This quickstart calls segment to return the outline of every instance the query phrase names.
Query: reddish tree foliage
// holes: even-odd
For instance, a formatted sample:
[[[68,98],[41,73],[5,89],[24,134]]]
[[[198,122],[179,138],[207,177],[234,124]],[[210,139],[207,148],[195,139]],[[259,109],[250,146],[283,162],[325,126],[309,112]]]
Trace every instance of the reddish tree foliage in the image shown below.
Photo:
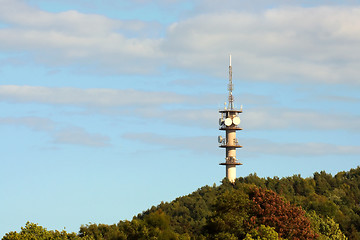
[[[270,226],[275,228],[281,238],[294,239],[294,240],[303,239],[316,239],[317,235],[311,228],[309,219],[305,215],[305,211],[300,207],[293,206],[288,202],[274,192],[273,191],[260,188],[252,188],[249,195],[251,202],[249,212],[249,216],[251,216],[246,225],[251,229],[255,228],[261,225]]]

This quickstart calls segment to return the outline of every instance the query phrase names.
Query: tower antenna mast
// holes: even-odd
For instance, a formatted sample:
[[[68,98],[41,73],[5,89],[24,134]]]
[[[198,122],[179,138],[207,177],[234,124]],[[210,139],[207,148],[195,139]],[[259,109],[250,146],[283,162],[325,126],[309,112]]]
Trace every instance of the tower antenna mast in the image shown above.
[[[229,65],[229,81],[228,88],[229,92],[228,101],[229,109],[234,109],[234,108],[233,104],[234,100],[232,93],[233,89],[232,76],[232,72],[231,59],[231,55],[230,53],[229,62],[230,62]]]
[[[239,114],[242,113],[242,107],[238,110],[234,108],[234,98],[232,92],[233,90],[232,75],[231,54],[230,56],[229,72],[229,76],[228,91],[229,89],[228,103],[229,107],[227,109],[225,105],[224,110],[219,110],[220,115],[219,124],[219,130],[224,130],[226,135],[225,138],[221,136],[218,137],[219,147],[221,148],[225,148],[226,152],[225,158],[225,162],[220,163],[220,165],[226,165],[226,177],[230,182],[234,183],[236,178],[236,166],[242,165],[236,157],[236,149],[242,147],[239,143],[236,137],[236,131],[243,129],[239,127],[240,119]]]

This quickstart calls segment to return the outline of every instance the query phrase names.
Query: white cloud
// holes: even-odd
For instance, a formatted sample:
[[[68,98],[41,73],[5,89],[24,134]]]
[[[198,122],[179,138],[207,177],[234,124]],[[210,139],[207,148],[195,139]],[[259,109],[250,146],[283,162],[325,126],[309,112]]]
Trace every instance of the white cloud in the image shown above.
[[[247,128],[259,130],[274,129],[299,129],[311,131],[316,130],[339,130],[356,131],[360,131],[360,116],[345,114],[337,114],[323,113],[301,109],[296,110],[292,109],[273,108],[261,109],[260,108],[249,110],[243,117],[243,123]]]
[[[350,0],[332,1],[334,0],[315,0],[309,1],[287,0],[275,0],[271,1],[265,0],[255,0],[251,1],[243,0],[227,0],[225,5],[222,0],[197,0],[197,5],[195,11],[197,13],[206,13],[221,12],[238,11],[257,12],[262,11],[266,9],[273,8],[277,8],[283,6],[317,6],[321,5],[338,6],[347,6],[358,5],[358,1]]]
[[[330,130],[354,132],[360,132],[360,116],[348,114],[342,114],[322,113],[305,109],[300,109],[298,110],[272,107],[267,108],[259,108],[245,109],[243,114],[240,115],[242,128],[250,130],[259,130],[263,131],[274,130],[281,130],[294,131],[298,130],[307,131],[325,131]],[[138,113],[145,117],[152,118],[158,118],[168,122],[182,125],[193,126],[208,128],[216,128],[218,125],[218,119],[219,115],[217,111],[213,109],[199,107],[198,109],[178,109],[174,110],[154,109],[147,109],[139,110]]]
[[[70,32],[77,35],[94,35],[108,32],[121,26],[121,22],[117,21],[111,20],[103,16],[98,15],[82,14],[76,11],[70,11],[58,13],[49,13],[29,6],[19,1],[14,1],[2,0],[1,3],[3,7],[0,10],[0,19],[9,24],[23,28],[27,28],[41,30],[56,30],[64,32]]]
[[[83,145],[91,147],[105,147],[110,146],[109,142],[110,138],[104,135],[100,134],[94,134],[86,132],[84,129],[77,127],[69,127],[56,132],[54,135],[54,139],[53,142],[57,144],[66,144],[79,145]]]
[[[224,100],[224,94],[203,94],[189,95],[168,91],[145,91],[130,89],[120,89],[98,88],[83,89],[67,87],[44,87],[36,86],[4,85],[0,85],[0,101],[19,103],[31,103],[52,104],[75,105],[94,107],[98,106],[105,107],[134,106],[166,105],[173,104],[186,104],[195,106],[206,105],[212,106],[217,105]],[[267,105],[276,103],[272,97],[253,94],[242,94],[241,99],[248,104],[256,104]]]
[[[82,107],[86,109],[91,109],[101,111],[106,114],[106,109],[113,110],[118,113],[131,112],[133,116],[141,116],[147,118],[154,118],[180,125],[197,126],[208,128],[213,128],[217,126],[218,113],[215,104],[222,97],[218,95],[202,95],[198,96],[180,94],[173,92],[152,92],[127,89],[122,90],[97,88],[91,89],[38,87],[30,86],[2,85],[0,88],[0,101],[14,103],[33,103]],[[270,130],[277,129],[298,130],[298,129],[311,131],[316,130],[335,130],[360,131],[360,116],[348,114],[323,113],[306,109],[298,109],[280,108],[269,105],[265,108],[254,107],[250,109],[244,109],[245,113],[241,115],[242,120],[242,126],[247,129],[256,130]],[[259,97],[255,95],[244,95],[245,99],[250,103],[259,104],[263,105],[263,102],[273,102],[272,98],[266,97]],[[209,103],[213,104],[214,108],[209,107]]]
[[[173,150],[178,150],[178,149],[191,151],[198,154],[202,154],[211,152],[215,153],[218,152],[216,138],[204,136],[190,137],[174,137],[176,136],[171,137],[158,134],[154,133],[140,133],[134,134],[130,133],[126,133],[122,137],[128,140],[137,141],[148,144],[156,145],[164,147]]]
[[[32,117],[20,117],[16,118],[12,117],[1,117],[0,120],[0,124],[12,125],[17,126],[24,126],[36,131],[46,131],[48,132],[54,130],[54,129],[56,125],[53,121],[47,118],[45,118],[30,116]]]
[[[213,128],[213,129],[218,127],[218,117],[219,115],[216,109],[209,109],[199,108],[197,109],[178,109],[174,110],[158,111],[154,117],[158,117],[164,121],[169,123],[182,125],[206,128]],[[144,114],[144,111],[139,113]]]
[[[318,102],[318,100],[329,102],[328,101],[336,102],[353,103],[360,103],[360,98],[356,97],[347,96],[329,95],[326,95],[322,96],[318,96],[315,98]]]
[[[315,142],[311,142],[289,143],[279,143],[261,139],[244,139],[243,141],[247,143],[246,147],[246,151],[250,153],[263,154],[268,154],[290,156],[313,156],[336,155],[355,155],[360,154],[360,146],[356,145],[350,146],[330,144],[324,143]]]
[[[244,13],[240,12],[203,14],[172,25],[169,29],[167,37],[163,45],[164,53],[176,56],[171,63],[177,67],[196,69],[200,68],[210,71],[222,62],[226,62],[225,58],[228,53],[233,53],[234,64],[241,66],[240,72],[242,78],[263,80],[282,81],[304,78],[308,81],[358,83],[359,70],[355,66],[359,65],[360,59],[356,52],[360,50],[360,29],[359,25],[360,19],[360,8],[332,7],[324,7],[304,8],[299,7],[295,8],[276,8],[257,13]]]
[[[0,19],[7,26],[0,29],[1,50],[10,53],[17,53],[21,51],[44,65],[76,66],[76,70],[83,71],[110,73],[143,73],[156,72],[163,65],[215,74],[219,74],[219,66],[226,62],[227,55],[231,52],[233,56],[233,63],[238,66],[238,78],[265,81],[297,81],[336,83],[359,84],[360,64],[360,28],[360,6],[279,7],[277,3],[272,8],[254,12],[246,12],[240,8],[235,7],[230,11],[211,11],[189,17],[174,23],[168,29],[167,34],[148,37],[142,35],[144,31],[159,31],[150,24],[142,21],[124,21],[111,19],[103,15],[81,13],[74,10],[56,13],[47,12],[30,6],[19,0],[1,0]],[[219,2],[215,1],[211,5],[217,6]]]
[[[27,5],[24,1],[18,0],[0,0],[2,7],[0,10],[0,19],[10,25],[22,29],[26,28],[34,30],[42,30],[57,31],[74,35],[83,36],[108,36],[108,33],[114,31],[131,31],[135,32],[144,30],[148,26],[146,22],[135,20],[124,20],[124,21],[112,19],[102,15],[96,14],[87,14],[81,13],[75,10],[71,10],[57,13],[47,12],[32,6]]]
[[[11,125],[17,127],[26,127],[31,129],[31,130],[43,132],[47,133],[52,140],[50,142],[57,144],[63,144],[80,145],[94,147],[105,147],[110,146],[110,138],[102,134],[94,133],[89,133],[84,129],[80,127],[75,126],[71,126],[63,127],[61,123],[53,121],[51,119],[40,117],[29,116],[27,117],[0,117],[0,125]]]
[[[34,103],[49,104],[72,105],[94,107],[118,107],[122,106],[129,107],[144,106],[180,103],[187,102],[191,100],[185,95],[168,92],[148,92],[129,89],[125,90],[107,89],[90,89],[68,88],[57,88],[41,87],[27,86],[3,85],[0,88],[0,101],[16,102],[21,103]]]
[[[247,138],[242,138],[241,140],[245,145],[242,154],[267,154],[297,157],[312,156],[341,155],[355,155],[360,154],[360,146],[356,145],[351,146],[330,144],[318,142],[281,143],[269,141],[270,140]],[[124,134],[123,137],[129,140],[138,141],[143,143],[166,147],[174,150],[178,149],[187,150],[202,154],[207,153],[220,154],[215,137],[204,136],[198,137],[184,137],[168,136],[152,133],[132,134]]]
[[[155,72],[157,65],[154,65],[154,60],[161,58],[161,53],[157,48],[162,39],[157,39],[147,38],[142,36],[144,32],[148,32],[148,28],[155,26],[141,21],[126,21],[114,20],[101,15],[80,13],[76,11],[69,11],[57,13],[46,12],[27,5],[21,1],[15,0],[1,0],[0,4],[6,7],[0,8],[0,20],[9,25],[8,27],[0,28],[0,38],[1,44],[0,49],[7,52],[15,52],[22,51],[33,56],[36,61],[46,65],[62,65],[71,66],[74,64],[81,69],[93,70],[94,65],[98,67],[98,71],[113,72]],[[126,37],[125,35],[130,33],[133,37]],[[142,66],[138,68],[133,67],[137,64]]]

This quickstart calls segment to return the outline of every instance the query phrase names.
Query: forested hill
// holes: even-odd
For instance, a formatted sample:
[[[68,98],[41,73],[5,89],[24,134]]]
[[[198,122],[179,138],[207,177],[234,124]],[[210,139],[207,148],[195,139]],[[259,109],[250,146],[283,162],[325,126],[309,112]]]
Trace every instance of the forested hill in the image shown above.
[[[340,172],[334,176],[325,172],[314,173],[313,177],[303,178],[299,175],[283,178],[259,178],[255,173],[244,178],[238,178],[234,185],[224,180],[220,186],[205,186],[186,196],[180,197],[169,203],[163,203],[144,212],[135,217],[130,221],[121,221],[117,224],[110,225],[100,224],[93,224],[81,226],[79,234],[49,231],[35,224],[27,223],[20,233],[12,232],[5,235],[3,240],[18,239],[127,239],[264,239],[360,239],[360,166],[347,172]],[[43,232],[36,235],[47,234],[53,238],[31,238],[31,232]]]

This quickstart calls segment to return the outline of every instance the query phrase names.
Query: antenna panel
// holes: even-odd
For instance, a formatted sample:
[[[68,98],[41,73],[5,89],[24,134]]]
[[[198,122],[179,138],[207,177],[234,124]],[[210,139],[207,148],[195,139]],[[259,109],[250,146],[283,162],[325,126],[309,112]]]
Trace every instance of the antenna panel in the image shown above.
[[[225,124],[226,126],[230,126],[232,123],[232,122],[231,118],[226,118],[225,120]]]
[[[220,118],[219,119],[219,123],[220,127],[224,122],[224,119]]]
[[[240,123],[241,122],[239,117],[235,117],[233,118],[233,122],[235,125],[239,125]]]

